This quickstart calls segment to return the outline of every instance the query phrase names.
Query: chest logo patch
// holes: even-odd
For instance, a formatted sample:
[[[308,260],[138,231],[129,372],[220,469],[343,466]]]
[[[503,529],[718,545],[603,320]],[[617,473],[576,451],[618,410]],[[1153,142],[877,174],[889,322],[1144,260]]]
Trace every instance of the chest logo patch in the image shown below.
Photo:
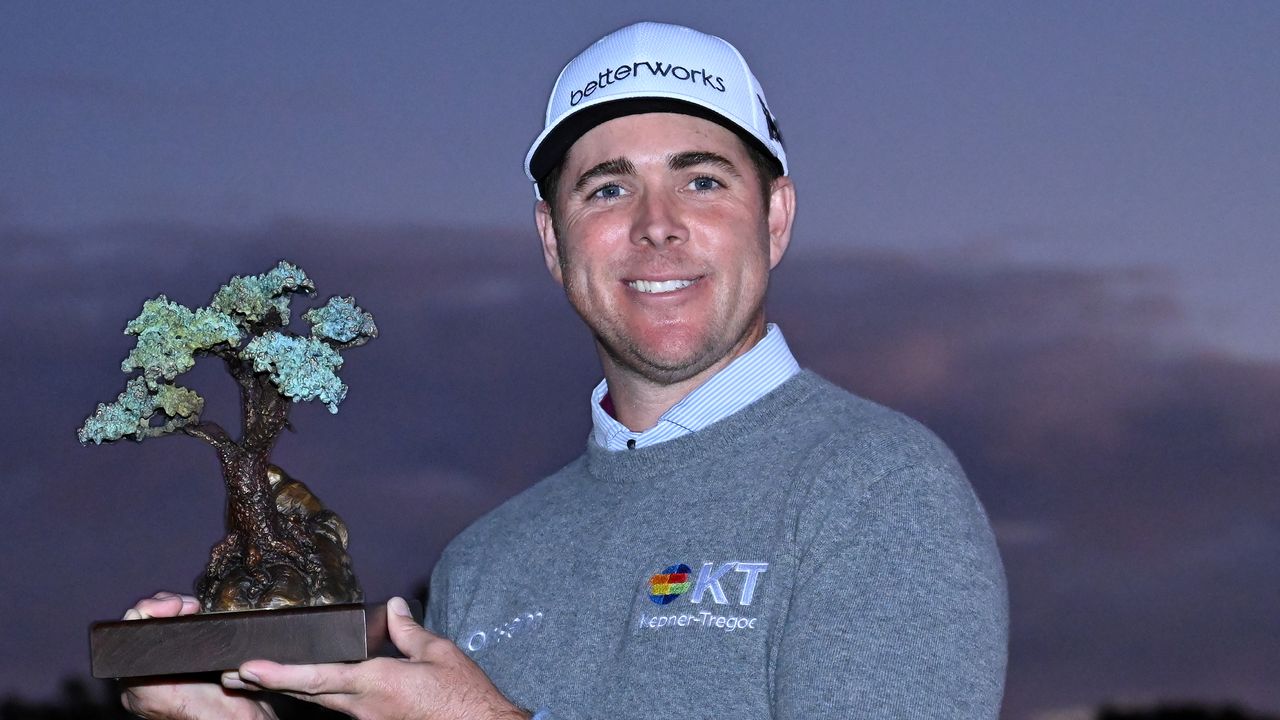
[[[689,600],[652,616],[641,611],[635,626],[640,631],[674,629],[696,630],[717,629],[727,632],[760,630],[760,617],[750,610],[763,576],[768,570],[769,562],[705,562],[697,572],[685,563],[671,564],[648,578],[647,592],[649,600],[658,606],[666,606],[685,595]]]

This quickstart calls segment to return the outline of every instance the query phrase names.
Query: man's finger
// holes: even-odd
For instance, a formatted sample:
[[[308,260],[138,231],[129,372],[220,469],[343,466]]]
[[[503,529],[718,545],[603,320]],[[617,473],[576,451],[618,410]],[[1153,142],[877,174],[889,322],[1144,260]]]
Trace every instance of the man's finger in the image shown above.
[[[357,676],[349,671],[353,666],[338,664],[300,665],[284,665],[268,661],[255,660],[243,664],[238,670],[225,672],[222,676],[222,687],[233,690],[248,691],[268,690],[344,713],[351,714],[357,705],[361,690],[361,684]]]
[[[352,694],[360,691],[357,675],[350,672],[350,666],[341,664],[287,665],[262,660],[245,662],[234,675],[245,687],[236,689],[267,689],[284,692],[292,692],[309,696],[329,694]],[[224,674],[224,686],[230,687],[225,680],[233,673]]]
[[[429,659],[426,656],[432,643],[441,639],[428,631],[414,619],[406,601],[399,597],[393,597],[387,603],[387,620],[389,636],[398,651],[408,658],[415,660]]]
[[[244,681],[237,670],[230,670],[222,673],[220,679],[220,683],[224,688],[232,690],[251,691],[262,690],[260,686],[248,684]]]
[[[354,707],[352,700],[354,696],[340,693],[330,694],[320,694],[281,689],[277,689],[270,692],[304,701],[347,714],[352,714]],[[262,692],[266,690],[262,685],[246,682],[237,670],[223,672],[221,679],[221,685],[226,690],[245,692]]]
[[[158,592],[150,598],[142,599],[132,608],[125,613],[124,620],[135,620],[156,617],[170,617],[197,613],[200,609],[199,601],[192,596],[166,592]]]

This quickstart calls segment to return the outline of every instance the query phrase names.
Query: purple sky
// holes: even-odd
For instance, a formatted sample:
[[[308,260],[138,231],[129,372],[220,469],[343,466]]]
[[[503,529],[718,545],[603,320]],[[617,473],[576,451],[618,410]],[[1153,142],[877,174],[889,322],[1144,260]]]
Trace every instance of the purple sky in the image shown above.
[[[1007,717],[1039,719],[1108,700],[1229,699],[1280,711],[1273,669],[1280,666],[1280,458],[1279,203],[1280,7],[1266,3],[865,4],[817,13],[773,4],[645,3],[647,18],[684,22],[731,39],[749,56],[779,117],[801,199],[796,239],[775,280],[772,310],[803,363],[862,393],[919,416],[957,449],[994,520],[1008,567],[1014,615]],[[91,449],[75,446],[73,428],[125,383],[117,365],[132,345],[119,329],[155,293],[198,306],[231,274],[261,272],[285,256],[309,271],[323,296],[351,293],[380,320],[382,338],[347,355],[351,394],[338,416],[304,405],[276,458],[348,517],[359,570],[372,598],[405,592],[424,579],[441,544],[472,517],[573,456],[586,437],[586,393],[599,374],[588,339],[541,268],[521,164],[559,66],[594,37],[642,16],[593,3],[491,7],[237,5],[29,3],[7,8],[0,29],[0,241],[8,254],[0,272],[8,403],[2,411],[6,542],[0,603],[6,622],[1,691],[40,697],[86,666],[85,628],[157,587],[188,587],[219,531],[222,492],[211,450],[182,438]],[[230,388],[213,367],[196,371],[214,417],[226,417]]]

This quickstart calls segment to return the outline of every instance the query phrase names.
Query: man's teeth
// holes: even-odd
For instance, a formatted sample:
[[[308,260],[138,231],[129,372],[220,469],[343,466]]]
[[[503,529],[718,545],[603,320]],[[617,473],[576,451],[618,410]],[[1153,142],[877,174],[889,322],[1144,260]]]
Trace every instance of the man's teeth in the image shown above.
[[[628,283],[631,288],[643,293],[659,293],[672,292],[687,287],[695,281],[688,279],[682,279],[680,280],[656,281],[635,280]]]
[[[687,279],[679,280],[657,281],[636,280],[629,283],[630,287],[642,293],[659,293],[672,292],[687,287],[693,283],[693,280]]]

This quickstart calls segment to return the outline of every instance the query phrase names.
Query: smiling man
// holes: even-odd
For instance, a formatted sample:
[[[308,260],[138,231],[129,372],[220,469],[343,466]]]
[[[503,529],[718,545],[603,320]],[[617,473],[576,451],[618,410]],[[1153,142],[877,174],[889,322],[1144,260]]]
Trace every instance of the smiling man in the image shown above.
[[[272,688],[365,718],[596,718],[997,718],[1006,660],[1007,606],[1003,573],[985,514],[950,451],[922,426],[801,370],[778,327],[765,322],[767,278],[787,250],[797,203],[780,133],[761,88],[737,50],[723,40],[683,27],[644,22],[609,34],[568,64],[553,88],[545,126],[525,161],[537,189],[536,221],[548,270],[593,334],[604,377],[591,396],[593,429],[583,456],[474,523],[449,545],[432,575],[427,630],[415,626],[399,600],[391,604],[390,634],[408,660],[379,659],[348,666],[284,666],[255,660],[224,676],[223,686],[148,685],[129,689],[125,703],[148,716],[202,716],[195,707],[259,718],[271,712],[239,691]],[[191,611],[180,598],[167,596],[141,602],[132,615],[167,615]]]

